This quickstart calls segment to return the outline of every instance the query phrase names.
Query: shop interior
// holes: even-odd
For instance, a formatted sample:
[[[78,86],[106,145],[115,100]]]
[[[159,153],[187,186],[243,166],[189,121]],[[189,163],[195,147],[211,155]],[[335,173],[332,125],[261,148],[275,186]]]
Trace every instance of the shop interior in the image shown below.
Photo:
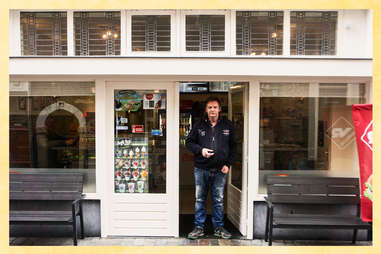
[[[205,100],[211,96],[219,98],[222,104],[222,109],[220,116],[228,118],[229,112],[229,87],[236,85],[238,82],[180,82],[180,121],[179,130],[180,134],[179,161],[179,192],[180,236],[186,236],[193,228],[195,194],[193,154],[186,148],[186,138],[194,123],[205,116]],[[225,189],[224,207],[225,211],[225,228],[231,232],[234,238],[242,236],[239,231],[229,220],[226,216],[227,210],[227,194]],[[208,215],[205,227],[206,229],[206,234],[212,234],[211,211],[211,196],[209,191],[207,202],[207,213]],[[242,147],[242,137],[239,141],[237,138],[237,147]],[[242,149],[238,149],[236,159],[242,157],[238,153],[242,153]]]

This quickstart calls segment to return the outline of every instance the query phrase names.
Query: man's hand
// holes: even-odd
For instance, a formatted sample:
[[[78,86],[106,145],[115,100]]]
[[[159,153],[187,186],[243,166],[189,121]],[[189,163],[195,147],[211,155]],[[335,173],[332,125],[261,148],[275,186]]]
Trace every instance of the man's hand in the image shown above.
[[[224,165],[221,170],[222,173],[227,174],[229,171],[229,167],[225,165]]]
[[[214,155],[214,154],[213,150],[205,148],[203,148],[202,151],[202,156],[206,158],[209,158]]]

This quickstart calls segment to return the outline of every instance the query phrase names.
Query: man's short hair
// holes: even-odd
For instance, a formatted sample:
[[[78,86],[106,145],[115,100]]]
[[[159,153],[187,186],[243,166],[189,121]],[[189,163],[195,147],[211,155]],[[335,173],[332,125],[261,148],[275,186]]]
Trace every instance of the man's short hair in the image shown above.
[[[220,99],[217,97],[208,97],[205,102],[205,109],[207,105],[209,102],[214,102],[214,101],[218,103],[220,109],[222,108]]]

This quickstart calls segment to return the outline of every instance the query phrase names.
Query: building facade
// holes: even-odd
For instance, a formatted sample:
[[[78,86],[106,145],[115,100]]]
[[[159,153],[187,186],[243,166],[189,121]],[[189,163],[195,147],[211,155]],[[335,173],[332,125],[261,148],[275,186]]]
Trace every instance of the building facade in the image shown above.
[[[192,156],[184,147],[184,139],[195,121],[202,116],[202,101],[210,95],[218,96],[223,102],[222,114],[232,120],[237,131],[238,153],[228,179],[225,208],[228,219],[245,238],[263,238],[265,219],[263,200],[266,195],[265,182],[266,175],[275,174],[358,177],[359,173],[351,111],[351,104],[372,103],[372,13],[368,10],[332,10],[328,11],[278,10],[106,10],[102,11],[60,10],[50,11],[10,10],[10,170],[22,173],[35,172],[82,172],[85,176],[85,211],[92,215],[84,219],[88,235],[114,236],[180,236],[180,214],[190,214],[193,210],[193,185]]]

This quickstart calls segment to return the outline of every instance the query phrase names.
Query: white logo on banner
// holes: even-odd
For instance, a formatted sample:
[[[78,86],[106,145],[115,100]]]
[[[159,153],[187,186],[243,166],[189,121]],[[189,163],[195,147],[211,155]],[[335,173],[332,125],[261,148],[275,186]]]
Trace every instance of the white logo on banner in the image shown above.
[[[362,136],[361,135],[361,139],[373,152],[373,133],[372,129],[373,119],[368,125],[365,130]]]
[[[341,149],[345,148],[351,143],[355,140],[355,135],[353,125],[343,117],[339,117],[332,125],[331,127],[327,129],[326,135],[331,139],[333,143]]]

